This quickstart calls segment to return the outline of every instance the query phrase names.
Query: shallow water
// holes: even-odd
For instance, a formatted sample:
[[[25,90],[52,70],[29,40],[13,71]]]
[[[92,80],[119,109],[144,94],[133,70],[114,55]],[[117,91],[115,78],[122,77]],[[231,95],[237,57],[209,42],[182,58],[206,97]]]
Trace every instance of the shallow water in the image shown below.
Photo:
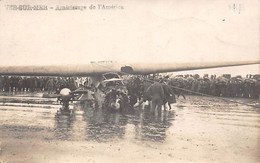
[[[143,107],[132,109],[127,112],[110,112],[105,110],[92,108],[85,104],[75,103],[69,107],[73,110],[70,114],[58,112],[59,106],[55,99],[41,100],[39,93],[34,94],[20,94],[16,95],[8,94],[1,95],[0,102],[1,151],[0,160],[8,162],[15,162],[24,158],[28,158],[27,162],[51,162],[48,157],[35,157],[40,154],[44,156],[51,155],[47,152],[51,150],[58,152],[56,154],[55,161],[62,162],[62,157],[57,157],[57,155],[63,156],[65,151],[70,154],[65,154],[68,158],[68,162],[72,159],[79,159],[78,162],[82,161],[87,157],[79,152],[75,152],[74,148],[86,151],[77,145],[81,144],[98,148],[96,152],[103,152],[103,157],[114,162],[118,162],[125,157],[130,157],[127,150],[131,150],[133,156],[140,162],[157,160],[166,162],[179,161],[195,161],[206,162],[210,161],[223,162],[258,162],[260,158],[260,109],[258,108],[231,103],[207,97],[188,96],[186,100],[178,100],[177,104],[172,105],[173,109],[171,110],[162,111],[161,115],[155,114],[151,114],[148,108]],[[99,162],[99,157],[92,153],[93,150],[88,149],[89,156],[95,162]],[[254,103],[249,99],[235,99],[243,102]],[[116,152],[120,152],[120,157],[112,157],[111,153]],[[113,150],[105,153],[104,149]],[[116,149],[110,146],[117,145]],[[69,141],[74,144],[68,145]],[[142,160],[144,154],[146,159]]]

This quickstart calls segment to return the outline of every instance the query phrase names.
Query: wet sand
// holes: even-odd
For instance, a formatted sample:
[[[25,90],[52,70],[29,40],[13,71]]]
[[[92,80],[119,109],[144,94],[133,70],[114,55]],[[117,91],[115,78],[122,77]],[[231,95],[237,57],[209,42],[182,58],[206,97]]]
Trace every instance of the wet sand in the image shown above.
[[[64,114],[57,111],[60,107],[55,99],[41,99],[41,93],[25,94],[2,94],[0,96],[0,146],[1,150],[0,157],[0,162],[93,162],[111,162],[115,163],[120,162],[174,162],[260,162],[260,109],[244,105],[232,103],[214,98],[197,96],[188,96],[186,100],[179,99],[177,104],[172,105],[173,109],[169,110],[163,111],[161,116],[157,114],[153,115],[147,110],[140,107],[128,112],[114,113],[92,108],[84,104],[74,103],[71,107],[73,110],[71,114]],[[231,99],[253,105],[257,104],[254,100],[248,99]]]

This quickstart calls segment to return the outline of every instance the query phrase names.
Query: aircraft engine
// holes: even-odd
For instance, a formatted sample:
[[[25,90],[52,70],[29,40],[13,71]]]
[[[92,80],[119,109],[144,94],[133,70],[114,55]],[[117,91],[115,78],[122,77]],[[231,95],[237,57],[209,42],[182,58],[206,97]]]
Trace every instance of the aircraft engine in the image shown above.
[[[84,94],[88,94],[89,92],[88,90],[84,90],[80,89],[73,91],[71,91],[71,90],[67,88],[64,88],[59,91],[58,89],[55,94],[43,94],[43,97],[46,98],[57,98],[57,100],[61,103],[63,107],[62,110],[69,111],[69,102],[72,101],[79,101],[74,98],[76,98],[81,95]]]
[[[120,102],[119,104],[120,98],[119,100],[118,96],[115,102],[111,102],[111,104],[110,104],[113,109],[115,110],[119,110],[120,108]]]
[[[60,92],[61,98],[63,101],[68,101],[72,98],[71,91],[71,90],[67,88],[63,88]]]
[[[122,90],[118,89],[113,89],[108,92],[107,92],[105,96],[105,100],[103,106],[108,109],[117,110],[121,110],[126,108],[124,107],[127,107],[128,102],[128,98],[126,93]]]

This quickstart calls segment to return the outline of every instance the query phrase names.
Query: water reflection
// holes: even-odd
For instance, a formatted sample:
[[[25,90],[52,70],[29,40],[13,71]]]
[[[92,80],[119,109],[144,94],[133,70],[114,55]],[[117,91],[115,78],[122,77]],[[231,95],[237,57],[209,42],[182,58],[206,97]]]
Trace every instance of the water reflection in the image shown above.
[[[67,140],[71,139],[72,132],[72,128],[75,120],[75,112],[72,112],[71,114],[59,112],[57,112],[55,116],[55,120],[54,131],[55,138],[62,140]]]
[[[118,113],[111,113],[103,111],[100,109],[97,111],[93,111],[93,114],[89,114],[89,109],[84,112],[85,121],[87,122],[86,139],[89,140],[93,140],[101,142],[105,141],[109,141],[109,140],[118,138],[122,139],[124,137],[125,133],[125,127],[128,121],[127,117],[122,114]]]
[[[139,115],[139,121],[138,119],[134,122],[136,129],[137,133],[136,131],[136,136],[142,140],[157,141],[164,141],[166,137],[166,132],[167,130],[171,125],[174,118],[174,112],[170,111],[164,111],[161,116],[152,114],[150,114],[150,111],[145,111]]]
[[[167,135],[167,129],[171,126],[175,116],[173,111],[163,111],[161,115],[153,115],[148,111],[140,109],[129,112],[114,113],[100,109],[95,109],[87,107],[83,105],[75,105],[74,111],[70,114],[57,114],[55,117],[55,138],[63,140],[84,140],[102,142],[116,141],[119,139],[129,141],[134,141],[138,140],[145,141],[157,141],[161,142],[165,140]]]

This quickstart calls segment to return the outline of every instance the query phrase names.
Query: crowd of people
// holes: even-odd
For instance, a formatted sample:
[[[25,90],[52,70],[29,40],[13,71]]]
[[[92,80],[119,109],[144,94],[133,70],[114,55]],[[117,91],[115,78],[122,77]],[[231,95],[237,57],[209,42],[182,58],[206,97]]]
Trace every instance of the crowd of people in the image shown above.
[[[179,94],[203,94],[216,96],[229,97],[234,97],[255,98],[259,98],[260,90],[260,77],[257,75],[248,75],[244,78],[241,76],[237,76],[233,77],[232,78],[230,74],[220,76],[212,75],[211,76],[205,75],[202,78],[198,75],[179,75],[165,81],[175,89],[178,95]]]
[[[228,74],[220,76],[212,75],[205,75],[201,77],[197,74],[195,75],[180,75],[172,77],[155,78],[151,80],[158,81],[162,81],[167,84],[171,86],[175,91],[177,95],[192,94],[204,94],[216,96],[229,97],[259,98],[260,90],[260,75],[247,75],[246,77],[238,76],[232,77]],[[0,92],[4,91],[5,92],[26,92],[45,91],[52,92],[65,87],[75,91],[77,83],[80,78],[72,77],[36,77],[14,76],[0,76]]]
[[[0,91],[9,92],[26,92],[45,91],[52,92],[58,89],[62,88],[66,88],[75,89],[75,78],[63,77],[32,77],[12,76],[0,76]]]

